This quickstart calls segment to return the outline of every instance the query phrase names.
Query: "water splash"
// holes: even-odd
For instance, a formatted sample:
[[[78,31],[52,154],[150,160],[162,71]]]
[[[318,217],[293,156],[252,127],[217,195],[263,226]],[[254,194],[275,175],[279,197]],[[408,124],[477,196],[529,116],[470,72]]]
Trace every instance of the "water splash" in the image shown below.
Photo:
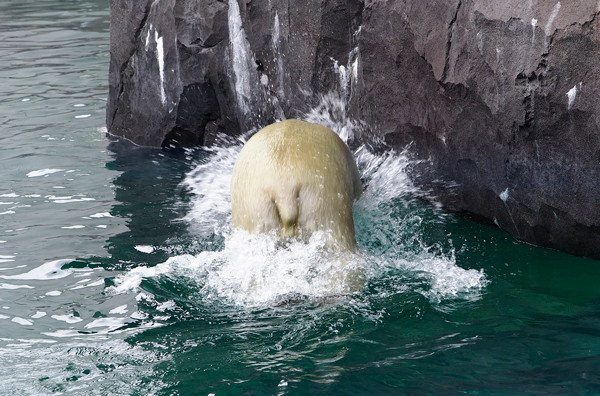
[[[183,183],[196,198],[192,203],[191,210],[185,218],[195,235],[199,235],[199,239],[206,240],[217,237],[221,245],[226,236],[230,234],[231,206],[230,191],[231,173],[237,157],[247,137],[242,137],[235,143],[214,147],[207,149],[209,157],[189,173]]]
[[[323,125],[331,129],[337,133],[344,142],[349,143],[364,134],[364,131],[368,129],[366,125],[362,121],[356,120],[348,116],[346,109],[346,101],[342,92],[332,91],[326,94],[321,95],[319,104],[307,112],[303,118],[307,121]]]
[[[460,268],[452,251],[446,253],[429,245],[421,236],[426,217],[433,217],[426,211],[435,211],[436,222],[445,216],[433,206],[416,202],[427,195],[412,183],[408,175],[413,163],[404,152],[374,153],[364,145],[354,152],[366,190],[355,206],[355,220],[359,250],[357,254],[338,254],[327,250],[324,233],[315,233],[308,242],[300,241],[281,242],[275,235],[251,235],[238,231],[231,237],[231,215],[229,189],[231,173],[237,156],[248,136],[208,150],[210,155],[188,174],[184,183],[193,195],[190,211],[185,219],[202,246],[200,254],[175,256],[155,267],[138,267],[117,277],[110,293],[126,293],[140,290],[143,279],[170,279],[175,282],[192,282],[197,286],[197,300],[245,307],[270,306],[295,299],[340,297],[362,300],[366,296],[377,296],[393,293],[414,292],[422,294],[434,304],[453,299],[471,300],[478,298],[488,281],[482,271]],[[323,96],[323,102],[304,117],[308,121],[319,122],[342,134],[352,135],[364,124],[335,113],[344,102],[336,93]]]

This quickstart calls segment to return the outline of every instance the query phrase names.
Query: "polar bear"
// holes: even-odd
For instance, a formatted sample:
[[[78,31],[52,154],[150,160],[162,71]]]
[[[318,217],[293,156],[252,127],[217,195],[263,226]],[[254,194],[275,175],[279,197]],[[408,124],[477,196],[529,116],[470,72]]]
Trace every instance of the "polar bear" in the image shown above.
[[[242,149],[234,165],[231,183],[232,225],[234,229],[241,228],[250,233],[267,233],[275,230],[282,238],[293,237],[307,239],[313,232],[323,230],[327,238],[327,246],[354,252],[356,244],[352,212],[353,202],[362,194],[362,185],[356,163],[348,147],[335,132],[321,125],[293,119],[270,124],[250,138]]]

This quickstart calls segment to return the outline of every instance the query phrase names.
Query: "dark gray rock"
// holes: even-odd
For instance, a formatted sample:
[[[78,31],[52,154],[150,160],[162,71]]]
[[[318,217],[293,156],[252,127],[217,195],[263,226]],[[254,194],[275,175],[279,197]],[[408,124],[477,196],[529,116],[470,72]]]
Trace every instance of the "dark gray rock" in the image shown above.
[[[420,182],[443,181],[432,185],[448,208],[486,218],[521,240],[578,254],[600,258],[600,18],[598,0],[565,0],[558,2],[511,0],[430,0],[309,0],[302,2],[287,0],[216,1],[206,0],[111,0],[111,44],[110,89],[106,123],[110,133],[144,145],[210,143],[217,132],[241,133],[285,117],[298,117],[319,106],[322,96],[334,91],[344,104],[335,116],[360,121],[369,127],[355,137],[358,141],[380,136],[391,146],[402,148],[409,143],[414,156],[431,160],[420,173]]]

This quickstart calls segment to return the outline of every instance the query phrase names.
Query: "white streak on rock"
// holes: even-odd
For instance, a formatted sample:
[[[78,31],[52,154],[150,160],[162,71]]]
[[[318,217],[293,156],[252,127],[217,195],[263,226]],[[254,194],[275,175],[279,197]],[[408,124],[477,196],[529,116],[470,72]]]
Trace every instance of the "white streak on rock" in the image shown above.
[[[531,19],[532,33],[532,41],[531,45],[533,46],[535,45],[536,29],[537,24],[538,20],[534,18]]]
[[[164,54],[163,37],[159,36],[158,32],[155,29],[154,36],[156,43],[156,55],[158,62],[159,66],[160,84],[160,88],[161,100],[163,104],[166,104],[166,96],[164,86],[165,75],[164,68],[165,61],[164,60]]]
[[[570,89],[566,94],[568,98],[568,110],[570,110],[572,106],[573,105],[579,90],[581,87],[582,83],[580,81],[579,85],[579,89],[577,85],[577,84]]]
[[[356,57],[351,66],[351,72],[352,70],[351,78],[352,84],[355,85],[358,81],[358,73],[359,61],[359,57],[357,53]]]
[[[506,188],[504,191],[499,194],[500,199],[504,202],[506,203],[508,201],[509,197],[509,188]]]
[[[273,51],[276,57],[277,62],[278,84],[279,84],[278,91],[280,98],[285,98],[284,87],[284,69],[280,43],[281,38],[280,37],[280,23],[277,11],[275,14],[274,21],[272,41],[272,45]]]
[[[150,32],[152,28],[152,25],[150,25],[150,27],[147,32],[145,43],[145,49],[148,50],[150,38]]]
[[[551,35],[554,21],[558,14],[561,7],[561,5],[560,1],[558,2],[557,2],[553,9],[549,18],[545,26],[545,35],[547,36]]]
[[[229,0],[228,21],[228,25],[233,63],[232,67],[234,74],[235,86],[238,102],[238,106],[244,114],[248,114],[250,110],[248,101],[251,95],[250,80],[250,73],[249,66],[252,60],[249,50],[246,37],[243,28],[239,6],[237,0]]]

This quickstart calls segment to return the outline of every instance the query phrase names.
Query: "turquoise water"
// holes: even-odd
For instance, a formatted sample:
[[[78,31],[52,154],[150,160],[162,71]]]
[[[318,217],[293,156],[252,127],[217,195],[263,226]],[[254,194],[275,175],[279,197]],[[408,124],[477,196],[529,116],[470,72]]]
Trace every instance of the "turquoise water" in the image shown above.
[[[407,178],[412,163],[401,153],[379,156],[362,149],[355,153],[368,188],[354,210],[360,254],[349,259],[327,255],[318,234],[308,244],[294,243],[282,246],[269,237],[229,236],[228,177],[241,143],[235,141],[210,150],[149,150],[109,142],[104,135],[108,64],[108,7],[105,1],[19,1],[0,2],[0,164],[0,394],[194,395],[199,394],[396,394],[401,393],[482,394],[600,394],[600,267],[597,262],[519,243],[499,230],[446,214]]]

